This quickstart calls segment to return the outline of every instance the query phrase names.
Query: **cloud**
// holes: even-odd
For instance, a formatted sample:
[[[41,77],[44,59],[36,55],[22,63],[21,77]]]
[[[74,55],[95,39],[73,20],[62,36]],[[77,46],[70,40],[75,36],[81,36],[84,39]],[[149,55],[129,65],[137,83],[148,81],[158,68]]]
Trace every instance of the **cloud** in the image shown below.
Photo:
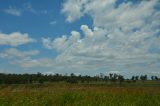
[[[40,59],[34,59],[34,57],[40,54],[40,51],[36,50],[34,50],[22,51],[15,48],[11,48],[7,49],[0,53],[0,58],[5,59],[7,59],[9,63],[13,65],[13,64],[16,65],[17,65],[23,68],[38,67],[42,67],[40,66],[44,67],[47,66],[45,67],[49,66],[49,62],[48,61],[49,59],[42,58]],[[45,66],[44,64],[45,62]]]
[[[51,12],[47,10],[41,10],[41,14],[47,14]]]
[[[3,69],[0,68],[0,73],[12,73],[8,71],[9,70]]]
[[[15,6],[10,6],[6,9],[4,9],[4,12],[8,14],[16,16],[20,16],[25,12],[31,13],[34,14],[47,14],[52,12],[47,10],[42,10],[38,11],[33,7],[31,3],[27,2],[29,3],[25,3],[21,6],[23,7],[18,8]]]
[[[117,0],[104,0],[101,2],[100,2],[96,0],[65,0],[67,1],[63,3],[62,8],[63,6],[62,10],[62,14],[63,12],[67,18],[66,17],[66,21],[71,23],[72,22],[77,21],[75,20],[79,19],[86,14],[88,14],[88,11],[92,10],[93,8],[93,10],[99,12],[97,11],[101,12],[103,11],[102,8],[106,8],[107,9],[113,6],[116,1]]]
[[[23,34],[19,32],[14,32],[9,34],[1,33],[0,34],[0,45],[7,45],[16,47],[17,46],[29,43],[34,42],[35,42],[35,40],[29,37],[30,36],[26,33]]]
[[[154,62],[158,62],[157,58],[160,58],[159,54],[157,53],[153,54],[148,51],[149,46],[145,47],[142,46],[149,44],[147,43],[151,42],[152,45],[155,41],[154,42],[152,38],[151,40],[145,42],[143,41],[142,45],[140,44],[135,44],[141,46],[139,47],[134,47],[136,46],[131,44],[133,43],[137,43],[137,41],[133,41],[130,45],[129,43],[132,41],[126,41],[129,40],[128,37],[123,39],[128,39],[125,41],[123,40],[124,43],[128,43],[126,45],[120,42],[118,42],[116,38],[108,37],[105,36],[106,32],[104,29],[98,28],[94,28],[93,31],[86,26],[87,25],[82,25],[81,28],[85,36],[83,37],[85,38],[80,39],[80,35],[76,32],[78,36],[74,37],[73,37],[74,33],[68,38],[65,36],[60,37],[62,38],[57,38],[53,40],[50,38],[47,39],[47,44],[49,47],[49,49],[54,49],[60,52],[60,53],[52,63],[54,65],[51,65],[56,67],[55,71],[56,70],[72,70],[81,72],[85,70],[87,72],[92,70],[93,72],[97,72],[101,70],[105,70],[105,71],[109,70],[109,72],[113,72],[118,71],[123,72],[125,69],[126,73],[129,70],[134,71],[135,67],[139,70],[144,70],[143,66],[148,67],[145,72],[148,70],[151,70],[150,65],[150,63]],[[158,64],[156,64],[154,70],[157,70]],[[71,37],[72,37],[76,40],[70,40]],[[83,30],[82,27],[83,27],[88,30]],[[137,66],[139,64],[146,64],[141,66],[141,65]],[[117,42],[113,42],[115,38]],[[87,36],[91,34],[93,36]],[[91,32],[87,34],[86,33],[86,32]],[[128,36],[130,35],[125,35]],[[72,43],[70,42],[73,41]]]
[[[62,7],[63,5],[62,13],[64,13],[67,17],[66,21],[67,20],[69,22],[73,22],[83,16],[83,12],[82,14],[83,8],[83,4],[87,2],[87,0],[68,0],[64,3],[63,3]]]
[[[29,58],[23,58],[25,59],[17,60],[17,59],[13,61],[12,60],[12,64],[15,64],[23,68],[27,68],[40,67],[52,67],[53,63],[54,62],[50,59],[46,58],[35,59]]]
[[[53,25],[54,25],[58,22],[56,21],[52,21],[48,24]]]
[[[138,3],[133,3],[132,1],[124,2],[120,4],[116,7],[116,0],[102,0],[104,1],[96,0],[68,0],[63,3],[62,13],[66,16],[66,21],[73,22],[79,19],[85,15],[88,15],[92,18],[93,22],[92,28],[88,27],[88,25],[81,25],[80,28],[82,32],[78,32],[73,30],[69,35],[63,35],[54,39],[49,37],[47,38],[42,38],[42,42],[44,47],[50,50],[56,51],[59,54],[54,58],[32,58],[37,52],[33,51],[29,54],[25,52],[19,53],[19,51],[13,49],[3,52],[9,55],[16,57],[21,57],[21,59],[16,59],[11,62],[23,68],[45,68],[50,71],[53,70],[53,73],[60,72],[66,73],[70,72],[79,73],[92,74],[97,73],[103,73],[116,72],[122,74],[134,74],[136,73],[141,74],[145,74],[153,72],[158,74],[160,66],[160,36],[159,38],[160,30],[160,11],[155,7],[160,5],[158,1],[141,1]],[[32,38],[29,38],[28,34],[15,34],[11,34],[0,34],[0,38],[3,38],[3,40],[0,39],[0,45],[7,45],[16,46],[34,41]],[[17,40],[13,42],[14,38],[8,40],[11,36],[23,38],[29,40],[18,40],[19,42],[17,44]]]
[[[39,12],[37,11],[32,7],[31,3],[25,3],[23,6],[23,10],[31,13],[36,14]]]
[[[23,10],[25,12],[29,12],[33,14],[37,14],[35,15],[39,14],[43,14],[44,15],[52,13],[52,10],[45,10],[41,9],[43,10],[38,10],[32,6],[33,5],[29,2],[24,4],[23,5],[22,11]]]
[[[92,35],[93,37],[93,33],[91,29],[89,29],[87,25],[82,25],[81,28],[82,31],[84,32],[85,36],[91,37]]]
[[[57,38],[53,40],[50,38],[43,38],[43,43],[46,48],[56,50],[60,53],[55,59],[54,63],[59,64],[55,67],[58,69],[64,70],[89,71],[95,72],[106,71],[110,72],[115,71],[127,74],[127,73],[148,73],[153,70],[157,72],[159,69],[160,63],[159,58],[160,60],[160,40],[159,36],[160,32],[159,28],[160,26],[160,11],[154,7],[160,5],[160,4],[157,0],[151,1],[142,1],[136,4],[130,1],[122,3],[115,7],[116,0],[106,0],[102,1],[96,0],[90,0],[87,2],[79,0],[74,1],[72,0],[67,0],[63,5],[62,11],[65,15],[68,22],[73,22],[77,20],[86,14],[90,16],[93,20],[93,29],[91,29],[86,25],[81,25],[80,29],[83,31],[84,37],[78,32],[73,31],[77,33],[71,33],[71,35],[62,35],[62,37]],[[154,65],[151,63],[155,63]]]
[[[16,7],[12,7],[10,6],[9,8],[4,10],[5,13],[10,14],[16,16],[21,16],[22,14],[22,12],[18,9]]]
[[[34,56],[39,54],[39,51],[38,50],[24,51],[20,51],[14,48],[9,48],[11,49],[7,49],[2,53],[0,53],[0,57],[5,58],[19,58],[17,59],[22,58],[27,58],[31,56]]]
[[[44,47],[45,47],[49,49],[55,49],[60,52],[64,51],[64,50],[79,40],[80,36],[80,33],[76,31],[72,31],[70,36],[68,39],[66,35],[61,36],[63,37],[57,38],[52,41],[51,38],[42,38],[42,40]]]

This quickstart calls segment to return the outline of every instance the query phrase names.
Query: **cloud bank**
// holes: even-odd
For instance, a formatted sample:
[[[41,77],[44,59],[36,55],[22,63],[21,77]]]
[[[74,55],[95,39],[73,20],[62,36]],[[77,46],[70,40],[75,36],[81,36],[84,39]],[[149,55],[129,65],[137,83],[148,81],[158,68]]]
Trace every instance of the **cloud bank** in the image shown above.
[[[66,73],[70,72],[87,74],[104,73],[114,72],[126,75],[129,74],[141,74],[145,73],[149,74],[153,74],[159,73],[160,65],[160,12],[158,8],[157,8],[160,4],[159,0],[142,1],[135,3],[131,1],[121,3],[117,5],[117,1],[115,0],[66,0],[62,5],[61,13],[65,15],[67,23],[73,23],[81,18],[86,15],[92,18],[93,22],[92,28],[85,24],[80,26],[80,32],[74,30],[68,35],[63,35],[57,38],[42,38],[42,43],[45,48],[58,53],[55,58],[33,58],[34,56],[39,54],[39,51],[34,50],[29,52],[21,51],[12,48],[5,51],[1,56],[12,57],[16,57],[12,63],[18,65],[23,68],[33,68],[38,67],[45,68],[47,71],[55,73],[56,72],[61,72]],[[0,33],[0,45],[9,45],[15,47],[27,43],[34,42],[34,39],[30,38],[28,34],[24,34],[17,32],[9,34]],[[20,60],[17,58],[21,58]]]
[[[64,13],[66,17],[66,21],[73,22],[79,19],[85,15],[89,15],[93,20],[93,28],[90,28],[86,25],[81,25],[80,29],[82,30],[84,36],[83,39],[81,34],[80,36],[80,32],[72,31],[68,38],[65,34],[61,37],[52,40],[51,38],[43,38],[42,40],[45,48],[56,50],[60,53],[59,54],[54,61],[64,66],[68,66],[70,70],[83,70],[87,71],[91,70],[99,72],[103,70],[110,71],[120,71],[126,73],[128,72],[133,73],[141,72],[148,73],[151,71],[159,71],[160,63],[160,37],[159,39],[160,31],[160,11],[156,7],[160,4],[157,0],[151,1],[142,1],[138,3],[134,3],[130,1],[121,3],[120,5],[116,6],[116,0],[105,0],[101,1],[97,0],[67,0],[63,5],[62,13]]]

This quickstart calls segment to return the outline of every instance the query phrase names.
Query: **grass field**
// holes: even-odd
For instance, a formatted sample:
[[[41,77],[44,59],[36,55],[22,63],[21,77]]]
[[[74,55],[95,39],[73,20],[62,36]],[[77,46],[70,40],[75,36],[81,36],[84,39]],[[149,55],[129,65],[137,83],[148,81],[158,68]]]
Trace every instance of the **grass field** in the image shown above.
[[[0,88],[0,106],[160,106],[160,87],[158,86],[153,87],[149,86],[145,87],[141,86],[108,86],[104,85],[88,84],[47,84],[39,85],[34,84],[30,85],[1,85]]]

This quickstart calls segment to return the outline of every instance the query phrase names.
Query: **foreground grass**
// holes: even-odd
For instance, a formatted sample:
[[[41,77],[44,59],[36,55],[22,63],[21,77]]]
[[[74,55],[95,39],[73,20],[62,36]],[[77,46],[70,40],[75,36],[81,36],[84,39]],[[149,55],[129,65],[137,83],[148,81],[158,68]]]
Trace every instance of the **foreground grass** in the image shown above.
[[[160,106],[160,88],[158,87],[116,87],[110,86],[110,87],[102,85],[95,85],[67,84],[52,84],[50,85],[8,85],[0,86],[0,106]]]

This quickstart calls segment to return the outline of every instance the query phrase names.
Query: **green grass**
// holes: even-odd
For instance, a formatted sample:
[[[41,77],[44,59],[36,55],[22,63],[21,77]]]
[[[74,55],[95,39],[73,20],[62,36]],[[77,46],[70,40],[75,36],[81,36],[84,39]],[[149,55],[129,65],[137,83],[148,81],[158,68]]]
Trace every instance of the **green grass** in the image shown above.
[[[8,85],[0,86],[0,106],[160,106],[160,87],[127,87],[109,86],[95,85],[91,85],[83,84],[85,85],[79,84],[49,84],[47,85]]]

